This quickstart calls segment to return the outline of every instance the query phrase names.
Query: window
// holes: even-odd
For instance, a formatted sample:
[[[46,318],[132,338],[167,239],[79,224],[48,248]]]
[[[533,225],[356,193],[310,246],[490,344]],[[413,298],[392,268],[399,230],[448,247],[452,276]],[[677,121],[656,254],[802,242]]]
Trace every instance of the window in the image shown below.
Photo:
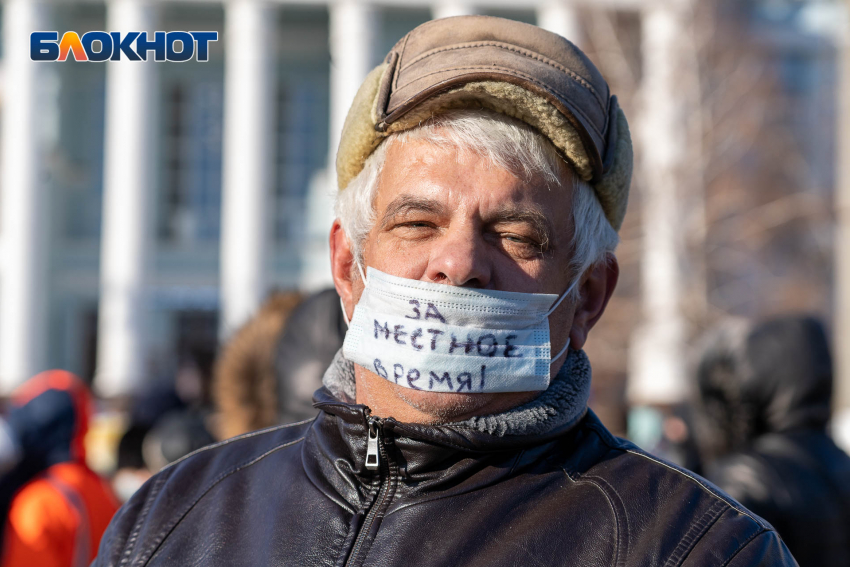
[[[325,167],[328,152],[327,145],[328,111],[327,80],[325,76],[306,73],[290,73],[279,88],[277,100],[277,157],[275,165],[275,197],[276,203],[272,234],[275,241],[291,244],[303,243],[307,231],[306,204],[310,187],[316,173]]]
[[[194,77],[184,81],[175,81],[167,87],[163,106],[164,128],[161,158],[164,164],[158,231],[160,240],[180,245],[218,240],[220,231],[221,201],[223,88],[220,81],[199,81]]]

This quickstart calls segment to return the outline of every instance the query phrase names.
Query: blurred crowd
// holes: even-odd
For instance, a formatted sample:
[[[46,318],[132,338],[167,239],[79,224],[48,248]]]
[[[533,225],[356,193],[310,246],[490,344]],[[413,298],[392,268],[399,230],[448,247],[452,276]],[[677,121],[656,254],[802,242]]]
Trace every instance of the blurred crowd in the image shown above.
[[[66,371],[54,370],[34,376],[9,398],[0,425],[0,514],[5,525],[0,550],[0,566],[88,566],[111,516],[152,474],[204,445],[258,429],[313,418],[312,396],[344,338],[346,326],[336,292],[331,289],[314,294],[273,293],[253,319],[240,328],[220,350],[209,379],[196,372],[180,373],[172,387],[142,392],[129,401],[116,446],[113,470],[105,477],[92,471],[86,457],[86,440],[96,403],[86,383]],[[630,418],[630,435],[647,449],[694,470],[775,526],[802,567],[850,565],[850,461],[828,435],[834,378],[828,339],[822,323],[814,317],[789,315],[762,321],[727,319],[693,344],[692,403],[677,407],[637,408]]]

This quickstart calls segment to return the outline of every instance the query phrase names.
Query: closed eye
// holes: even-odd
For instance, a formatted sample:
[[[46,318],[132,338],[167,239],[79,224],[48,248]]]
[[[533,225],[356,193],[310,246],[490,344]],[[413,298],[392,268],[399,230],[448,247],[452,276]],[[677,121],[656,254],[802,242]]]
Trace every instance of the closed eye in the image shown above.
[[[529,259],[543,255],[546,251],[547,247],[535,239],[515,233],[496,232],[490,237],[494,239],[494,243],[510,256],[525,259]]]
[[[399,222],[391,226],[389,230],[400,238],[413,241],[427,239],[435,234],[436,227],[434,223],[427,221],[418,220],[414,221]]]

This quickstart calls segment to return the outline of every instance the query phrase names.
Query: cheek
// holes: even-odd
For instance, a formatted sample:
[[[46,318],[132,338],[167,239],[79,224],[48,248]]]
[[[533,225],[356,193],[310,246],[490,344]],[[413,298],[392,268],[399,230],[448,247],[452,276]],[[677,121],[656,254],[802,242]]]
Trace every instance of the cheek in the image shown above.
[[[359,301],[365,288],[364,283],[361,278],[358,271],[356,275],[353,274],[352,291],[352,296],[353,304],[357,304]]]
[[[367,265],[388,274],[411,279],[420,279],[427,269],[430,253],[430,249],[428,243],[419,243],[415,245],[404,243],[386,234],[370,235],[364,250],[364,258]]]
[[[564,328],[570,326],[574,319],[577,306],[569,297],[564,299],[561,304],[550,317],[550,321],[555,322],[559,328]]]
[[[566,307],[560,307],[549,317],[550,333],[550,339],[552,346],[554,355],[565,343],[570,333],[574,318],[575,306],[571,304]],[[565,303],[569,300],[565,298]]]

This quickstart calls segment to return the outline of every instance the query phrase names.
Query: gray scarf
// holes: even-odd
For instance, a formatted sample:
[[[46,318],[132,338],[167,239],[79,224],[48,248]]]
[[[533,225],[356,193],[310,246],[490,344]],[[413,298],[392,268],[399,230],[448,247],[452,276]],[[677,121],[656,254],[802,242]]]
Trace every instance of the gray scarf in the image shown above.
[[[530,402],[497,414],[473,417],[465,421],[452,424],[500,436],[511,435],[528,435],[543,434],[555,428],[577,422],[585,413],[590,393],[591,371],[589,360],[583,351],[570,351],[567,359],[558,373],[551,381],[547,390]],[[356,397],[354,364],[346,359],[340,348],[323,378],[323,383],[334,396],[347,403],[354,403]]]

